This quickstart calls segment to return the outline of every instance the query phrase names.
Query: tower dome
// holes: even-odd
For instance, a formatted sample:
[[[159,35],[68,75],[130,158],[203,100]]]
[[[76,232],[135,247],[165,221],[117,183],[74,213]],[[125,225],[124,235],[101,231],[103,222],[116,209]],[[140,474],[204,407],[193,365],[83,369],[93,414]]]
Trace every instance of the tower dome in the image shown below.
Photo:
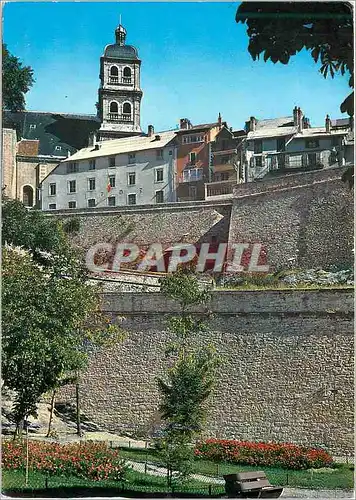
[[[112,44],[106,46],[104,52],[104,57],[112,58],[127,59],[127,60],[132,59],[138,59],[138,55],[137,50],[135,47],[129,45],[125,45],[125,43],[127,32],[125,28],[121,24],[115,29],[115,33],[116,43]]]

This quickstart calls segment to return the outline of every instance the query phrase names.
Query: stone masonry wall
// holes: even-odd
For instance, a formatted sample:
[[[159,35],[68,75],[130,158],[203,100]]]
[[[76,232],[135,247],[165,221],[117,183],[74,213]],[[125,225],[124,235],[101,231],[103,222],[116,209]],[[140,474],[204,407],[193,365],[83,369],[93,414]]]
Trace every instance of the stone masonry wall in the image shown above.
[[[14,198],[16,193],[16,144],[17,142],[16,131],[12,129],[8,129],[4,128],[2,132],[2,187],[6,186],[4,194],[9,197]]]
[[[325,446],[335,454],[353,450],[353,295],[351,291],[342,289],[306,291],[214,291],[211,308],[215,315],[211,323],[211,332],[197,339],[201,343],[213,343],[221,357],[216,389],[211,403],[206,435],[210,436],[251,440],[275,440]],[[105,428],[119,433],[138,428],[143,434],[152,431],[159,420],[158,411],[158,393],[155,380],[168,366],[164,354],[165,347],[171,338],[167,330],[166,321],[169,315],[177,311],[177,304],[167,300],[158,293],[113,293],[105,295],[105,309],[125,317],[124,325],[128,333],[123,343],[112,349],[96,353],[91,359],[89,368],[83,376],[81,396],[83,413]],[[62,393],[62,400],[74,402],[74,389],[68,386]]]
[[[295,175],[267,182],[246,184],[235,189],[230,225],[229,242],[260,242],[265,246],[267,253],[267,261],[272,270],[285,267],[292,258],[294,267],[310,268],[321,267],[325,268],[331,265],[353,265],[353,193],[349,190],[348,185],[339,179],[345,169],[331,169],[324,171]]]
[[[209,242],[214,234],[219,241],[226,242],[228,238],[231,207],[231,203],[222,203],[218,204],[210,203],[197,203],[184,203],[180,204],[174,203],[157,206],[126,207],[118,209],[91,209],[84,211],[74,211],[59,212],[61,217],[71,217],[76,216],[80,217],[80,231],[73,239],[73,244],[86,250],[95,244],[103,242],[110,243],[127,242],[134,243],[142,247],[155,243],[161,243],[165,249],[175,243],[184,242],[190,243]]]

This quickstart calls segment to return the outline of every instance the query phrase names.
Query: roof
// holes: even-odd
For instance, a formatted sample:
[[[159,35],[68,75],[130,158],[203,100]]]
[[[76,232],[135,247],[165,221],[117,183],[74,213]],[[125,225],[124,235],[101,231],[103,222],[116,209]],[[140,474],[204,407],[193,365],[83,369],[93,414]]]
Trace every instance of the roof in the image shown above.
[[[304,129],[299,133],[295,134],[295,138],[299,138],[325,136],[329,137],[332,136],[337,136],[346,135],[348,131],[332,130],[330,132],[326,132],[326,131],[325,127],[311,127],[313,128]]]
[[[286,127],[286,126],[290,127],[294,124],[292,115],[287,117],[283,117],[270,119],[258,120],[257,121],[256,130],[263,128],[269,128]]]
[[[70,157],[65,159],[64,162],[69,162],[105,156],[115,155],[123,153],[128,153],[153,149],[158,149],[166,146],[176,137],[176,131],[156,132],[153,136],[137,136],[111,140],[104,141],[99,143],[100,147],[97,151],[94,147],[83,148],[79,151]],[[156,140],[157,135],[160,139]]]
[[[202,124],[189,127],[191,128],[185,129],[180,129],[176,131],[176,132],[180,134],[187,133],[195,132],[201,130],[206,130],[219,126],[219,123],[217,122],[213,123],[207,124]],[[226,123],[224,122],[221,124],[226,126]]]
[[[135,47],[128,45],[112,44],[106,46],[104,52],[104,57],[110,58],[121,59],[134,60],[138,60],[138,55],[137,50]]]
[[[17,130],[18,139],[39,140],[39,150],[38,154],[44,156],[60,156],[64,157],[87,145],[89,134],[100,127],[100,122],[95,115],[87,115],[45,112],[31,111],[12,112],[4,111],[3,126]]]
[[[343,118],[339,119],[331,120],[331,123],[332,127],[346,127],[350,126],[350,119],[348,118]]]
[[[267,126],[252,132],[247,133],[247,139],[261,139],[271,137],[281,137],[295,134],[297,131],[297,127],[280,127],[268,128]]]

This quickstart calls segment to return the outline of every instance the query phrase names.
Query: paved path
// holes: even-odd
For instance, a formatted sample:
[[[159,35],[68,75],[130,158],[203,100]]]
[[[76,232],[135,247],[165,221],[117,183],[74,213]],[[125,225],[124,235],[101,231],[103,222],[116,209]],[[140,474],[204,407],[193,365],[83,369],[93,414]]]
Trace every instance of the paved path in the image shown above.
[[[355,497],[353,490],[329,490],[323,489],[315,490],[296,488],[284,488],[283,492],[280,498],[287,500],[299,498],[310,499],[354,499]],[[192,474],[190,478],[210,484],[214,484],[225,485],[225,480],[214,477],[206,476],[198,474]],[[158,476],[165,476],[167,472],[167,469],[163,467],[158,467],[151,463],[147,463],[147,474]],[[142,472],[144,471],[144,464],[142,463],[127,460],[127,462],[135,471]]]

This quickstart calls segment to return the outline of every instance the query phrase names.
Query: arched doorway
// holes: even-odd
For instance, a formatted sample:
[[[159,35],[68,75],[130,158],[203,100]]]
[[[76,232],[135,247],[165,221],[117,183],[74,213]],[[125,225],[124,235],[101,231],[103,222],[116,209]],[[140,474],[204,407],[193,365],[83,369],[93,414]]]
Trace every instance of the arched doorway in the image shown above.
[[[32,207],[33,205],[34,194],[33,193],[33,188],[30,186],[27,185],[23,187],[23,191],[22,195],[23,203],[26,207]]]

